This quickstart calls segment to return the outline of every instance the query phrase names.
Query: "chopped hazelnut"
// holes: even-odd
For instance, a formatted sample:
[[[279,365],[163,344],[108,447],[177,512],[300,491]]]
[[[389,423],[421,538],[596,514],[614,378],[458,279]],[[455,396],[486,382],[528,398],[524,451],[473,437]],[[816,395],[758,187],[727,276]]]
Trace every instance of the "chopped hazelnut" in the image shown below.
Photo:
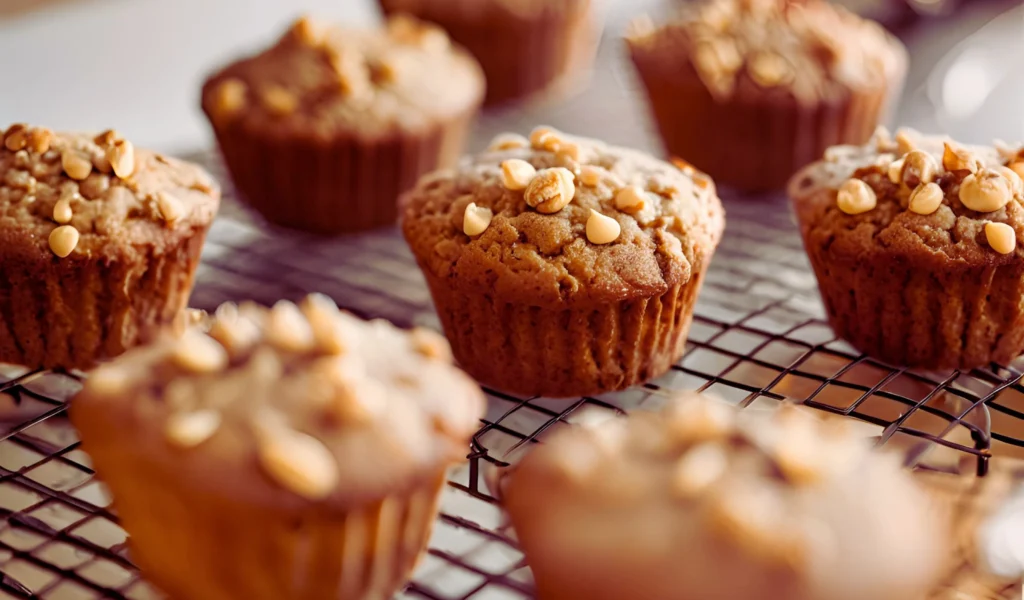
[[[209,330],[208,335],[216,340],[227,350],[230,355],[238,355],[249,350],[259,342],[262,332],[257,324],[246,316],[241,314],[236,305],[225,303],[217,308]]]
[[[837,196],[837,204],[840,210],[845,213],[851,215],[857,215],[874,209],[877,203],[877,197],[873,189],[866,183],[860,179],[852,178],[847,180],[840,186]]]
[[[316,346],[316,341],[314,333],[308,320],[294,303],[284,300],[276,302],[269,314],[266,326],[266,340],[283,351],[295,353],[304,353],[313,350]]]
[[[533,148],[539,150],[550,149],[553,140],[558,140],[558,132],[552,128],[545,126],[539,126],[532,131],[529,138],[531,144]]]
[[[339,477],[337,462],[330,450],[318,439],[302,432],[282,430],[261,437],[258,446],[258,455],[260,463],[268,475],[285,488],[307,499],[318,500],[327,497],[337,484]]]
[[[627,186],[619,191],[615,197],[615,202],[616,208],[623,212],[630,214],[634,214],[644,209],[646,202],[646,194],[644,190],[637,186]]]
[[[502,175],[502,181],[505,188],[510,190],[517,191],[525,190],[533,179],[537,172],[533,165],[521,159],[509,159],[501,163]]]
[[[595,210],[591,209],[591,213],[586,224],[586,234],[589,241],[594,244],[601,245],[610,243],[618,239],[621,233],[621,227],[618,222],[613,218],[603,215]]]
[[[212,437],[220,426],[222,419],[220,413],[211,409],[203,409],[192,412],[176,413],[168,417],[165,429],[165,435],[172,444],[182,448],[191,448],[197,446]]]
[[[1016,235],[1014,229],[1006,223],[989,222],[985,224],[985,232],[988,243],[992,249],[1001,254],[1007,254],[1011,253],[1015,250],[1016,242]]]
[[[489,226],[493,218],[493,212],[490,208],[477,206],[474,202],[470,202],[466,207],[463,218],[463,230],[465,234],[471,237],[477,236],[483,233]]]
[[[55,204],[53,210],[53,218],[55,222],[62,224],[68,223],[73,219],[73,214],[69,199],[65,198],[60,198]]]
[[[38,154],[42,154],[48,151],[53,139],[53,132],[45,128],[35,128],[29,133],[27,145],[31,151]]]
[[[893,183],[897,185],[901,183],[902,172],[905,161],[902,157],[890,163],[886,171],[888,179]]]
[[[904,185],[911,189],[915,188],[922,183],[930,183],[935,179],[939,166],[935,158],[930,154],[921,150],[912,150],[903,157],[903,165],[900,172],[900,179]]]
[[[157,194],[157,207],[161,216],[169,226],[184,216],[184,206],[182,202],[171,194],[165,191],[159,191]]]
[[[188,330],[176,343],[171,354],[171,358],[176,365],[189,372],[203,374],[219,372],[228,366],[229,358],[227,351],[222,345],[208,335],[197,330]]]
[[[67,257],[76,248],[80,238],[80,233],[76,228],[70,225],[63,225],[54,229],[50,234],[48,240],[51,251],[57,256],[61,258]]]
[[[231,78],[220,82],[214,90],[212,97],[213,102],[212,111],[214,116],[219,120],[229,119],[237,114],[245,107],[248,87],[241,79]]]
[[[1014,172],[1020,177],[1024,180],[1024,161],[1019,161],[1017,162],[1013,162],[1007,167]]]
[[[972,210],[980,212],[990,212],[998,210],[1005,206],[1013,197],[1012,184],[1007,178],[997,171],[989,169],[984,169],[974,173],[967,175],[960,184],[959,197],[964,206]]]
[[[916,149],[916,145],[909,135],[907,131],[903,130],[899,130],[896,134],[895,139],[897,150],[897,154],[901,155],[906,155],[915,150]]]
[[[493,138],[488,146],[488,151],[497,151],[530,147],[530,141],[523,136],[513,133],[502,133]]]
[[[943,167],[948,171],[952,172],[957,171],[975,173],[981,168],[981,163],[971,152],[963,148],[955,147],[952,143],[946,142],[944,145],[944,151],[942,161]]]
[[[670,163],[685,174],[691,176],[696,172],[695,168],[692,164],[685,160],[681,158],[677,157],[670,157]]]
[[[995,169],[1010,181],[1011,185],[1011,189],[1015,195],[1024,195],[1024,180],[1021,175],[1017,173],[1014,169],[1004,166],[1000,166]]]
[[[90,158],[81,151],[73,149],[67,149],[63,151],[61,159],[62,163],[62,167],[66,174],[72,179],[80,181],[85,179],[92,171],[93,166]]]
[[[576,192],[573,172],[561,167],[556,167],[539,171],[527,187],[524,193],[524,198],[527,204],[542,213],[547,214],[557,213],[570,203],[574,197]]]
[[[410,342],[414,350],[429,359],[440,360],[448,362],[452,362],[452,354],[448,341],[440,334],[433,330],[417,327],[410,332]]]
[[[944,195],[943,191],[939,185],[933,182],[923,184],[914,189],[909,198],[908,208],[912,212],[923,215],[929,215],[935,212],[941,205],[943,201]]]
[[[318,348],[323,351],[333,355],[340,355],[346,351],[346,338],[339,311],[337,306],[333,299],[323,294],[314,293],[307,296],[301,304],[300,308],[312,327]]]
[[[323,25],[307,15],[304,15],[296,20],[292,25],[289,33],[298,41],[303,44],[312,47],[318,47],[324,43],[328,32],[327,28]]]
[[[123,139],[119,132],[110,128],[94,137],[94,141],[97,145],[105,148],[113,145],[119,140]]]
[[[118,140],[106,151],[106,158],[110,163],[115,175],[121,179],[128,179],[135,171],[136,162],[135,159],[135,152],[132,143],[126,140]]]
[[[596,187],[601,181],[604,170],[599,167],[591,165],[585,165],[581,167],[579,177],[580,181],[584,186],[591,187]]]
[[[759,85],[766,88],[776,87],[787,82],[793,78],[793,69],[789,62],[782,56],[773,52],[760,52],[750,59],[748,69],[752,79]]]
[[[728,458],[724,449],[718,443],[704,443],[690,449],[686,452],[675,466],[671,483],[673,493],[682,498],[688,499],[697,497],[724,475],[728,467]]]
[[[559,158],[566,159],[573,161],[580,161],[581,149],[578,144],[571,142],[561,141],[555,151]]]
[[[9,127],[4,134],[4,144],[8,150],[15,152],[24,149],[28,144],[28,129],[26,125],[18,123]]]
[[[292,114],[298,107],[298,97],[287,89],[277,85],[271,85],[261,90],[260,98],[265,109],[273,116],[282,117]]]

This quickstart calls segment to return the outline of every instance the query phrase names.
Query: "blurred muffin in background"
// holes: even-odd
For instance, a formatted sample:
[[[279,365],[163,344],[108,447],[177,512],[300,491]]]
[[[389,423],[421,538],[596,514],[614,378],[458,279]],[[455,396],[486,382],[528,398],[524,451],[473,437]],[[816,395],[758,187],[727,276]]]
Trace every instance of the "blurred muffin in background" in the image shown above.
[[[837,334],[865,354],[894,365],[932,369],[975,368],[995,363],[1007,365],[1024,352],[1024,246],[1017,241],[1024,238],[1024,148],[965,146],[944,137],[922,135],[910,130],[899,130],[894,139],[882,130],[865,146],[840,146],[829,149],[822,159],[806,167],[793,178],[789,190],[810,262],[815,272],[830,324]]]
[[[921,600],[946,571],[950,553],[948,518],[901,467],[897,457],[877,452],[844,421],[823,422],[808,409],[783,404],[778,410],[738,409],[719,400],[690,393],[670,400],[659,412],[637,411],[626,417],[561,429],[529,453],[501,479],[500,492],[521,547],[534,574],[540,600],[586,599],[591,600]]]
[[[572,397],[623,389],[664,373],[683,353],[698,294],[724,228],[724,214],[712,180],[686,165],[672,165],[640,152],[539,127],[528,139],[511,133],[498,136],[487,151],[464,160],[458,168],[425,176],[403,199],[402,229],[428,284],[443,327],[459,364],[478,380],[496,388],[525,395]]]
[[[406,17],[391,19],[384,30],[351,30],[327,26],[302,17],[272,48],[222,69],[204,84],[201,104],[210,121],[233,180],[242,197],[271,223],[325,234],[357,231],[394,223],[397,213],[396,200],[422,173],[455,163],[483,97],[485,81],[477,63],[468,53],[450,44],[447,35],[438,28]]]
[[[390,598],[404,583],[427,544],[448,467],[465,459],[485,401],[479,386],[452,365],[448,347],[441,335],[424,329],[404,332],[383,321],[363,321],[339,311],[329,298],[313,294],[298,305],[283,301],[268,309],[250,303],[222,305],[203,327],[134,351],[94,372],[71,405],[71,417],[100,479],[107,484],[130,543],[132,556],[146,577],[173,598],[213,600],[264,600],[340,598],[362,600]]]
[[[45,128],[16,124],[0,132],[0,361],[36,368],[89,369],[95,362],[115,356],[138,343],[152,340],[162,329],[183,320],[205,238],[219,206],[220,188],[200,167],[136,147],[113,130],[94,135],[55,133]]]
[[[524,98],[557,99],[582,86],[588,79],[602,30],[602,17],[597,5],[600,0],[379,0],[385,14],[407,13],[442,26],[455,41],[470,51],[481,63],[487,78],[486,105],[494,105]]]
[[[723,185],[750,192],[782,189],[794,171],[818,158],[829,145],[865,143],[902,91],[908,57],[903,45],[879,25],[821,0],[707,0],[683,6],[673,20],[657,27],[647,18],[634,21],[627,36],[628,49],[648,95],[653,114],[668,154],[684,157]]]

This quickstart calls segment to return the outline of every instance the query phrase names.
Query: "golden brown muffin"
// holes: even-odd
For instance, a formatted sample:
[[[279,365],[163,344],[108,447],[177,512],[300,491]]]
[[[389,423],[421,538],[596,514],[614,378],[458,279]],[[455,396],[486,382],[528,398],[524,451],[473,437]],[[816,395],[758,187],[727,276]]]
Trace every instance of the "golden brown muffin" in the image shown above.
[[[874,452],[842,422],[822,422],[808,410],[785,404],[779,411],[739,411],[721,401],[692,394],[672,400],[659,412],[638,411],[629,417],[564,429],[529,453],[502,481],[503,501],[535,579],[540,600],[739,600],[921,600],[944,572],[950,552],[944,516],[893,457]]]
[[[314,294],[298,305],[282,301],[269,310],[250,304],[221,306],[208,324],[208,332],[192,328],[182,338],[139,349],[94,372],[71,405],[71,417],[100,478],[109,486],[136,562],[148,579],[176,599],[263,600],[341,598],[363,600],[390,598],[406,580],[428,540],[448,466],[464,458],[483,407],[483,394],[470,379],[453,367],[446,343],[440,335],[423,329],[405,333],[382,321],[365,322],[338,310],[331,300]]]
[[[459,364],[480,381],[508,391],[562,397],[622,389],[663,373],[682,355],[700,284],[724,228],[724,215],[711,180],[687,166],[676,167],[635,151],[613,147],[598,141],[567,136],[545,127],[536,129],[529,139],[509,134],[498,137],[487,152],[464,161],[456,170],[442,171],[426,177],[404,197],[402,229],[425,276],[442,323]]]
[[[437,24],[446,30],[452,39],[470,51],[481,64],[487,79],[486,105],[492,105],[538,96],[554,101],[588,80],[602,27],[596,0],[379,0],[385,14],[406,13]]]
[[[794,176],[789,192],[800,222],[804,245],[816,274],[829,320],[836,333],[864,353],[892,364],[935,369],[980,367],[995,362],[1005,365],[1024,352],[1024,251],[1017,247],[1017,238],[1024,235],[1024,185],[1019,174],[1024,172],[1024,152],[1013,150],[962,146],[946,138],[928,137],[906,130],[898,132],[895,142],[884,130],[864,147],[842,146],[829,149],[824,158]]]
[[[396,217],[395,201],[422,173],[455,163],[484,93],[484,78],[475,60],[461,49],[451,45],[444,31],[406,17],[390,19],[385,30],[351,30],[327,26],[302,18],[270,49],[226,67],[209,79],[203,87],[202,106],[210,120],[235,185],[247,201],[271,223],[322,233],[349,232],[392,224]]]
[[[200,167],[137,148],[112,130],[97,136],[55,133],[47,129],[15,124],[0,133],[0,331],[0,360],[33,368],[87,368],[138,343],[153,338],[160,329],[174,323],[187,304],[203,242],[219,205],[220,193],[217,185]]]
[[[627,40],[630,54],[648,94],[651,109],[668,153],[687,158],[721,184],[747,191],[782,189],[794,171],[818,158],[827,147],[838,144],[863,144],[902,92],[907,60],[904,45],[878,25],[822,0],[706,0],[685,5],[675,19],[657,28],[647,20],[636,21]]]

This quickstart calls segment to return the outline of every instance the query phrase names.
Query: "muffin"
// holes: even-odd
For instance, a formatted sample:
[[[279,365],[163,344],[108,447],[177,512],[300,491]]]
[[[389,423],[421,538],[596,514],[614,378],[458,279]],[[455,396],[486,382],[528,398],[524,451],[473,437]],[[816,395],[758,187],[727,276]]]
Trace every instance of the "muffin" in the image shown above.
[[[94,372],[71,405],[71,417],[97,473],[111,491],[115,508],[129,537],[132,558],[151,582],[174,598],[207,600],[319,598],[388,599],[402,586],[427,543],[448,466],[464,458],[483,407],[482,393],[470,379],[453,367],[442,336],[424,329],[405,333],[382,321],[365,322],[339,311],[328,298],[313,295],[298,305],[283,301],[268,310],[251,304],[220,306],[205,331],[190,328],[180,340],[169,339],[134,351]]]
[[[822,422],[808,410],[785,404],[779,411],[740,411],[720,401],[692,395],[671,400],[660,412],[642,412],[590,426],[566,428],[529,453],[503,480],[502,498],[527,561],[532,568],[540,600],[580,598],[591,600],[728,600],[748,598],[768,600],[922,600],[948,564],[947,520],[893,457],[874,452],[840,421]]]
[[[601,33],[601,19],[597,5],[601,0],[476,0],[469,2],[458,0],[379,0],[385,14],[410,14],[443,27],[453,39],[471,52],[482,65],[487,81],[485,104],[490,105],[539,96],[553,100],[585,82],[589,75]]]
[[[629,52],[649,97],[651,110],[668,153],[687,158],[721,184],[743,191],[781,190],[795,171],[816,159],[831,145],[865,143],[901,92],[908,58],[904,46],[876,23],[862,19],[841,7],[819,0],[708,0],[683,6],[675,20],[656,28],[647,20],[635,21],[627,40]]]
[[[426,279],[445,332],[460,365],[481,382],[513,393],[566,397],[622,389],[665,372],[683,354],[697,294],[724,227],[724,215],[712,181],[683,163],[673,166],[636,151],[610,146],[595,140],[572,137],[542,126],[531,133],[531,140],[510,133],[499,136],[485,153],[466,159],[457,169],[430,174],[403,198],[402,229]]]
[[[468,131],[484,94],[484,79],[477,62],[462,49],[452,46],[443,30],[406,17],[391,19],[384,30],[349,30],[322,25],[305,18],[298,20],[272,48],[230,65],[211,77],[202,88],[202,107],[209,118],[234,184],[245,200],[271,223],[324,234],[350,232],[392,224],[397,217],[396,200],[401,192],[412,187],[422,173],[454,163],[461,152]]]
[[[199,167],[135,147],[112,129],[98,135],[56,133],[44,128],[14,124],[0,135],[0,361],[35,368],[83,369],[154,337],[159,330],[180,320],[189,297],[204,240],[219,205],[219,186]]]
[[[791,181],[790,193],[810,262],[814,269],[831,326],[839,336],[867,355],[891,364],[932,369],[983,367],[993,362],[1006,365],[1024,351],[1024,251],[1016,243],[1024,233],[1023,183],[1024,154],[1017,150],[963,146],[946,138],[928,137],[904,129],[893,139],[883,130],[866,146],[831,147],[822,160],[805,168]]]

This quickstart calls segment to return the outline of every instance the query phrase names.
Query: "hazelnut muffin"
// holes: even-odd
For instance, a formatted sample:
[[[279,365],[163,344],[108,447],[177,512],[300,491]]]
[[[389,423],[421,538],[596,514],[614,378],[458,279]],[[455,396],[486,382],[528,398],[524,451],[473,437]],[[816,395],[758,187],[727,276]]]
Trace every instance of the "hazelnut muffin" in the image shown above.
[[[230,174],[242,197],[269,221],[279,225],[325,234],[357,231],[392,224],[397,217],[396,200],[401,192],[412,187],[420,175],[437,167],[449,166],[457,160],[484,93],[484,80],[478,64],[468,53],[450,44],[447,35],[437,27],[405,17],[390,19],[383,30],[354,30],[320,24],[305,18],[298,20],[271,49],[234,63],[212,76],[203,87],[202,106],[211,123]]]
[[[947,520],[894,457],[875,452],[840,421],[822,422],[808,410],[785,404],[777,411],[739,411],[723,402],[694,395],[672,400],[659,412],[639,411],[626,418],[562,430],[534,449],[502,479],[502,499],[535,579],[540,600],[583,598],[590,600],[729,600],[747,598],[769,600],[922,600],[948,565]]]
[[[622,389],[665,372],[683,354],[697,294],[724,227],[724,214],[712,181],[683,163],[673,166],[636,151],[610,146],[595,140],[571,137],[541,126],[528,139],[510,133],[499,136],[485,153],[466,159],[457,169],[430,174],[403,198],[402,230],[425,276],[445,332],[460,365],[481,382],[513,393],[566,397]]]
[[[721,184],[745,191],[782,189],[794,171],[818,158],[827,147],[839,144],[864,144],[902,91],[907,61],[906,48],[882,27],[823,0],[704,0],[683,6],[676,18],[656,28],[647,18],[635,21],[627,38],[629,52],[649,97],[651,109],[668,153],[687,158]]]
[[[205,236],[219,206],[219,187],[200,167],[137,148],[112,129],[96,136],[53,132],[45,128],[14,124],[0,134],[0,361],[35,368],[88,369],[97,361],[117,355],[130,347],[153,338],[159,330],[176,322],[187,305]]]
[[[823,159],[805,168],[792,179],[790,193],[807,252],[816,275],[830,323],[837,335],[868,355],[891,364],[934,369],[979,367],[994,362],[1006,365],[1024,351],[1024,252],[1016,242],[1024,233],[1023,154],[1017,150],[963,146],[947,138],[927,137],[906,129],[897,133],[895,141],[882,129],[866,146],[841,146],[828,149]]]
[[[600,37],[602,26],[597,0],[381,0],[380,5],[386,14],[406,13],[437,24],[446,30],[452,39],[470,51],[481,64],[487,79],[486,105],[495,105],[514,100],[540,96],[555,100],[588,79]]]
[[[298,305],[283,301],[268,310],[251,304],[221,306],[203,329],[189,329],[183,337],[136,350],[95,371],[71,405],[71,418],[100,478],[108,485],[136,562],[146,577],[172,597],[211,600],[305,598],[379,599],[391,596],[402,586],[427,543],[448,466],[464,458],[483,407],[483,394],[470,379],[453,367],[444,338],[425,329],[405,333],[382,321],[365,322],[341,311],[326,297],[313,295]]]

